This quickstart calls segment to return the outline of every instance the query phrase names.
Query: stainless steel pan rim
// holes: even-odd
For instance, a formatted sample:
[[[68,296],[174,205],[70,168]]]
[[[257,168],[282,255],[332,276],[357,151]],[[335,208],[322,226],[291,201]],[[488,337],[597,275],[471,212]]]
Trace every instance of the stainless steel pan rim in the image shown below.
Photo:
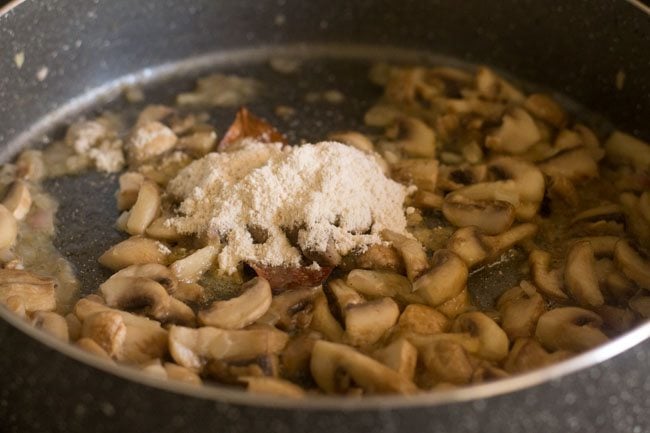
[[[562,362],[543,368],[493,382],[440,392],[424,393],[412,396],[373,396],[357,399],[328,396],[316,396],[300,399],[293,399],[276,396],[255,395],[242,390],[210,385],[198,387],[180,382],[164,380],[149,376],[135,369],[109,363],[70,344],[56,339],[29,324],[4,308],[0,308],[0,318],[44,345],[80,362],[87,364],[101,371],[147,386],[196,398],[213,400],[241,405],[285,409],[330,410],[351,411],[389,409],[423,406],[436,406],[478,400],[518,391],[553,380],[592,366],[614,357],[650,338],[650,321],[644,323],[632,330],[600,346]]]

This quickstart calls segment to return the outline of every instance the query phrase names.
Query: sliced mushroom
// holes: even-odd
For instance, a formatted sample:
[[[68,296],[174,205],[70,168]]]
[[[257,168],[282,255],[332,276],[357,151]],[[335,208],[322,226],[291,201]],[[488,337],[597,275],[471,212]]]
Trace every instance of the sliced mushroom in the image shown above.
[[[403,115],[402,111],[397,108],[390,105],[383,105],[379,104],[371,107],[364,115],[364,123],[369,126],[380,127],[386,127],[393,123],[397,119]]]
[[[650,290],[650,260],[643,257],[639,251],[632,247],[632,245],[627,240],[620,240],[615,244],[614,255],[615,261],[617,265],[625,275],[646,290]]]
[[[483,164],[478,165],[460,166],[452,166],[442,165],[439,170],[438,182],[438,187],[444,191],[452,191],[457,190],[466,186],[482,182],[486,179],[488,172],[487,165]]]
[[[422,298],[419,294],[412,291],[412,285],[408,278],[396,273],[387,271],[377,271],[362,269],[355,269],[350,272],[346,278],[346,284],[359,293],[371,299],[383,297],[394,297],[406,303],[418,302],[422,302]]]
[[[111,357],[93,340],[89,338],[80,338],[76,343],[77,346],[86,352],[90,353],[94,355],[109,361],[112,361]]]
[[[471,308],[471,304],[469,292],[465,287],[458,295],[435,308],[449,318],[452,319],[463,313]]]
[[[625,215],[621,207],[616,204],[604,204],[606,205],[601,205],[594,208],[590,208],[575,215],[571,222],[572,226],[579,223],[585,223],[601,221],[606,221],[625,222]]]
[[[607,140],[604,145],[607,157],[610,161],[616,164],[623,164],[630,165],[641,171],[647,170],[650,165],[650,144],[642,141],[637,138],[619,131],[614,131]]]
[[[423,190],[430,191],[435,191],[438,173],[438,161],[435,159],[421,159],[405,159],[397,162],[392,165],[392,177],[400,182],[412,184]]]
[[[167,379],[175,380],[195,385],[201,385],[202,382],[199,376],[193,371],[185,367],[170,362],[166,362],[163,366],[165,370]]]
[[[636,324],[636,318],[634,312],[626,308],[621,308],[610,305],[602,305],[594,311],[603,319],[604,327],[608,333],[613,333],[617,335],[629,330]],[[630,302],[630,308],[633,306]]]
[[[393,245],[400,253],[404,262],[407,276],[410,281],[414,281],[427,270],[429,266],[426,253],[421,244],[416,240],[389,230],[382,230],[382,237]]]
[[[392,245],[377,244],[369,246],[365,252],[357,256],[353,257],[353,267],[365,269],[380,270],[386,270],[401,273],[404,271],[404,263],[398,251]]]
[[[629,307],[640,316],[645,319],[650,319],[650,295],[643,295],[641,296],[636,296],[629,300]]]
[[[571,206],[576,209],[580,202],[580,198],[573,182],[561,175],[558,175],[551,178],[548,192],[552,201],[558,199]]]
[[[18,232],[18,225],[16,220],[11,211],[7,209],[4,205],[0,204],[0,250],[13,246],[15,242]]]
[[[528,261],[533,281],[537,287],[542,293],[551,298],[561,301],[569,299],[563,289],[563,279],[559,269],[550,270],[551,255],[543,250],[535,249],[530,252]]]
[[[427,346],[422,350],[421,355],[422,362],[428,373],[431,374],[436,381],[457,384],[464,384],[470,381],[474,370],[473,363],[469,355],[462,345],[454,341],[447,339],[442,339]]]
[[[485,146],[495,151],[512,154],[520,154],[525,152],[533,145],[541,139],[541,134],[534,120],[526,110],[517,107],[505,114],[502,119],[502,125],[495,131],[486,137]]]
[[[477,68],[475,76],[475,85],[480,95],[488,99],[504,100],[514,102],[522,102],[525,98],[522,92],[520,91],[507,81],[502,78],[489,68],[482,66]]]
[[[588,150],[582,147],[575,149],[571,149],[560,153],[544,161],[538,165],[543,173],[551,177],[562,176],[574,182],[579,182],[591,178],[598,177],[598,165],[591,156]]]
[[[396,135],[398,140],[392,143],[402,150],[408,156],[414,158],[434,158],[436,151],[436,136],[433,130],[421,120],[413,117],[401,117],[396,122],[394,126],[395,132],[391,134],[391,130],[388,131],[387,135]]]
[[[161,264],[165,263],[170,252],[169,248],[158,241],[138,236],[134,236],[113,246],[98,258],[100,264],[116,271],[123,268],[136,264],[156,263]]]
[[[119,177],[119,189],[116,194],[117,204],[118,209],[124,211],[129,209],[136,203],[141,186],[145,179],[141,173],[137,172],[126,172]]]
[[[255,322],[277,327],[280,329],[291,332],[306,327],[311,320],[314,299],[322,290],[318,287],[313,287],[286,291],[273,297],[270,306],[264,315]]]
[[[7,194],[3,200],[2,205],[13,214],[14,218],[20,221],[26,216],[30,209],[32,204],[32,198],[26,182],[22,180],[16,180],[9,188]]]
[[[146,229],[145,232],[147,236],[160,240],[167,241],[175,241],[179,240],[182,236],[176,229],[172,224],[168,224],[169,216],[163,215],[153,220]]]
[[[81,336],[82,325],[80,320],[73,313],[69,313],[64,316],[67,323],[69,338],[70,341],[74,341],[78,340]]]
[[[123,311],[112,309],[99,303],[86,299],[82,299],[75,304],[74,313],[82,323],[90,316],[99,312],[110,311],[118,313],[122,318],[127,330],[126,336],[121,349],[116,355],[116,360],[129,363],[142,363],[154,359],[160,358],[164,356],[167,350],[168,332],[160,326],[159,322],[152,320]]]
[[[149,122],[138,124],[131,133],[131,135],[127,143],[127,150],[130,161],[136,164],[144,162],[169,150],[176,144],[178,139],[176,135],[173,131],[163,124],[157,121],[149,121]]]
[[[400,316],[398,323],[400,332],[426,334],[434,334],[446,332],[449,328],[450,324],[449,320],[445,315],[434,309],[428,306],[419,304],[409,304],[404,310]]]
[[[499,298],[497,304],[497,308],[501,314],[501,327],[512,341],[519,337],[531,337],[534,333],[538,319],[545,310],[545,302],[541,295],[538,294],[534,286],[523,280],[520,285],[512,288],[503,293]]]
[[[552,351],[559,350],[565,350],[579,352],[586,350],[606,342],[608,338],[600,329],[603,323],[602,318],[595,313],[591,311],[576,307],[563,307],[554,309],[543,314],[538,321],[535,335],[545,348]]]
[[[569,119],[566,112],[558,102],[547,94],[535,93],[528,96],[525,101],[523,106],[536,117],[544,121],[557,128],[563,128]]]
[[[315,299],[312,320],[310,326],[310,328],[323,334],[328,340],[337,342],[341,340],[344,332],[340,324],[332,314],[325,294],[321,292]]]
[[[407,339],[399,338],[387,346],[374,352],[371,356],[409,380],[413,380],[417,363],[418,353],[416,349]]]
[[[340,142],[355,148],[365,153],[369,154],[375,151],[374,145],[370,139],[365,135],[361,133],[354,131],[346,131],[344,132],[338,132],[329,134],[328,138],[335,141]]]
[[[571,352],[559,351],[549,354],[535,339],[529,338],[519,338],[516,339],[508,356],[504,363],[504,369],[511,374],[524,372],[530,370],[543,367],[570,356]]]
[[[179,139],[175,147],[178,149],[182,149],[191,155],[198,158],[207,154],[214,149],[217,138],[217,133],[213,130],[205,130],[203,131],[196,131]]]
[[[199,303],[203,302],[206,298],[206,291],[204,287],[199,284],[195,283],[187,283],[179,282],[176,289],[172,295],[177,299],[184,302],[188,302]]]
[[[150,279],[162,285],[169,294],[174,294],[178,288],[178,283],[175,277],[169,269],[163,265],[155,263],[147,263],[149,264],[136,265],[132,265],[122,269],[111,276],[110,279],[125,277],[137,277]]]
[[[458,255],[471,268],[477,265],[496,258],[509,249],[518,243],[534,236],[537,231],[537,225],[530,223],[525,223],[513,227],[507,231],[497,236],[489,236],[481,234],[476,227],[467,227],[456,230],[448,242],[447,248]]]
[[[56,309],[56,297],[55,290],[56,284],[54,280],[50,278],[40,277],[26,271],[11,269],[0,269],[0,303],[4,304],[11,298],[15,298],[20,299],[22,306],[26,312],[43,311],[50,311]]]
[[[381,299],[358,304],[354,304],[347,307],[345,314],[345,329],[344,340],[354,346],[368,346],[373,344],[380,340],[386,333],[391,328],[395,325],[400,314],[398,305],[390,298],[386,297]]]
[[[195,371],[199,370],[210,360],[242,360],[255,358],[260,355],[278,353],[283,349],[288,340],[288,335],[272,328],[244,330],[226,330],[209,327],[203,327],[196,329],[177,326],[172,326],[169,333],[169,350],[174,360],[180,365]]]
[[[141,185],[136,201],[130,211],[126,227],[126,231],[132,235],[140,235],[144,233],[147,228],[156,217],[160,210],[161,199],[158,186],[153,182],[149,180],[145,180]]]
[[[170,269],[178,280],[188,283],[196,282],[212,265],[218,254],[218,249],[211,245],[207,246],[197,250],[195,252],[184,258],[176,261],[170,265]]]
[[[466,286],[468,275],[468,270],[467,266],[460,257],[450,250],[443,249],[435,252],[432,258],[430,270],[419,278],[413,283],[413,290],[422,296],[426,303],[433,307],[440,305],[458,295]]]
[[[200,311],[198,315],[200,322],[204,325],[213,326],[224,329],[241,329],[254,322],[265,314],[271,305],[272,299],[272,295],[271,288],[267,280],[257,277],[245,283],[242,287],[242,294],[237,297],[228,300],[215,302],[206,310]]]
[[[31,317],[31,322],[36,328],[41,329],[51,335],[64,341],[69,341],[69,333],[68,331],[67,322],[63,316],[51,311],[35,311]]]
[[[412,195],[410,199],[412,204],[418,208],[423,209],[441,209],[443,205],[444,201],[443,197],[441,195],[427,191],[422,190],[418,190]]]
[[[247,385],[247,391],[255,394],[274,395],[292,398],[301,398],[305,396],[305,391],[298,386],[288,381],[282,379],[271,377],[245,376],[238,379]]]
[[[639,210],[645,220],[650,224],[650,191],[645,191],[640,195],[638,206],[639,206]]]
[[[590,243],[594,252],[594,255],[598,257],[603,256],[613,256],[616,244],[620,238],[616,236],[594,236],[590,237],[583,237],[576,240],[577,241],[586,241]]]
[[[411,394],[417,391],[415,384],[392,369],[348,346],[319,340],[314,345],[310,365],[313,378],[322,390],[329,394],[343,391],[338,380],[342,372],[346,374],[367,393],[388,393]]]
[[[115,311],[106,310],[95,313],[86,317],[83,321],[81,332],[81,338],[89,338],[96,342],[110,357],[116,356],[121,350],[127,335],[127,327],[121,314]]]
[[[135,277],[118,277],[109,279],[100,286],[100,290],[106,301],[107,306],[117,308],[124,310],[140,310],[146,315],[158,320],[162,320],[166,319],[170,311],[170,298],[165,288],[159,283],[149,278]]]
[[[509,228],[514,221],[515,215],[514,208],[509,202],[497,200],[491,201],[469,199],[460,195],[454,195],[453,193],[446,196],[442,208],[443,214],[447,220],[457,227],[476,226],[484,233],[492,235],[501,233]]]
[[[573,244],[567,255],[564,279],[566,287],[573,298],[581,305],[587,307],[596,307],[604,304],[604,298],[600,289],[595,266],[595,259],[593,250],[590,243],[586,241],[581,241]]]
[[[478,339],[479,343],[478,355],[483,358],[490,361],[501,361],[507,356],[509,347],[509,340],[506,334],[493,320],[483,313],[479,312],[468,312],[460,315],[454,321],[452,327],[452,332],[465,332]]]

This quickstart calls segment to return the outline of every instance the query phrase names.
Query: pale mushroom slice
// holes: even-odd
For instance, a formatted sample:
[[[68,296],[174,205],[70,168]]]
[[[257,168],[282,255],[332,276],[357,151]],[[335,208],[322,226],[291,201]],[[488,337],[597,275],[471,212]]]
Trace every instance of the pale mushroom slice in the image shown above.
[[[520,154],[525,152],[542,138],[538,127],[531,115],[525,109],[518,107],[514,107],[502,117],[502,125],[486,137],[485,144],[488,148],[498,152],[513,154]]]
[[[382,237],[393,245],[400,253],[404,262],[407,276],[410,281],[414,281],[426,271],[429,266],[426,253],[419,241],[389,230],[382,230]]]
[[[400,117],[395,123],[393,128],[394,132],[389,129],[386,134],[396,136],[396,141],[392,142],[408,156],[414,158],[434,158],[436,153],[436,136],[434,131],[425,123],[421,120],[413,117]]]
[[[16,219],[11,211],[4,206],[5,205],[0,204],[0,250],[13,246],[16,240],[18,232],[18,225]]]
[[[169,350],[176,363],[187,368],[197,371],[202,369],[209,360],[224,360],[231,361],[252,359],[258,356],[266,354],[278,354],[285,346],[289,338],[287,334],[276,329],[270,328],[243,330],[227,330],[210,327],[203,327],[195,329],[177,326],[171,326],[169,333]]]
[[[650,260],[642,256],[640,252],[633,247],[627,240],[620,240],[615,244],[614,253],[615,262],[624,275],[632,280],[641,287],[647,290],[650,290]]]
[[[169,315],[170,307],[170,297],[165,288],[159,283],[149,278],[135,277],[119,277],[115,278],[110,278],[100,286],[100,291],[106,301],[107,306],[125,310],[142,310],[144,314],[158,320],[163,320]]]
[[[134,236],[113,246],[99,257],[100,264],[116,271],[135,264],[140,264],[153,263],[164,264],[171,252],[166,245],[158,241],[138,236]]]
[[[134,128],[126,144],[127,152],[131,163],[138,164],[146,161],[171,149],[177,143],[178,139],[175,133],[169,128],[163,124],[157,121],[151,121],[137,125]]]
[[[564,285],[560,270],[558,269],[550,270],[551,256],[548,252],[539,249],[535,249],[530,252],[528,261],[530,268],[531,275],[536,286],[542,293],[556,300],[563,301],[569,299],[563,289]]]
[[[451,299],[456,296],[465,288],[468,277],[468,267],[459,256],[450,250],[442,249],[435,252],[431,261],[431,269],[426,273],[413,282],[413,290],[421,296],[430,306],[435,307]]]
[[[403,338],[399,338],[387,346],[373,352],[372,357],[395,371],[409,380],[413,380],[417,364],[418,352],[416,348],[407,340]]]
[[[369,154],[375,151],[374,145],[372,141],[365,135],[359,132],[355,131],[342,131],[328,134],[328,139],[339,142],[355,148],[365,153]]]
[[[338,342],[342,340],[344,331],[340,323],[336,319],[331,312],[327,298],[323,292],[320,292],[314,300],[314,306],[310,328],[322,334],[326,338],[331,341]]]
[[[163,215],[154,219],[145,230],[145,234],[150,237],[160,240],[165,241],[177,241],[183,237],[169,221],[170,217],[169,215]]]
[[[362,295],[371,299],[383,297],[394,297],[406,303],[419,303],[423,302],[422,298],[419,293],[413,292],[412,285],[408,278],[395,272],[385,271],[378,271],[362,269],[356,269],[349,272],[345,280],[346,284]]]
[[[69,341],[69,335],[67,322],[63,316],[51,311],[36,311],[31,316],[31,322],[36,328],[41,329],[51,335],[66,342]]]
[[[26,271],[11,269],[0,269],[0,303],[5,304],[9,299],[13,298],[20,299],[23,308],[26,312],[43,311],[53,311],[56,307],[56,283],[52,278],[41,277]]]
[[[125,277],[137,277],[150,279],[162,285],[169,294],[174,294],[176,291],[178,286],[178,282],[170,270],[166,266],[155,263],[146,263],[148,264],[132,265],[122,269],[112,275],[109,279]]]
[[[475,75],[475,86],[480,95],[488,99],[492,99],[508,101],[518,103],[523,102],[525,97],[523,93],[513,85],[495,73],[494,71],[487,67],[483,66],[477,68]]]
[[[604,304],[604,298],[600,289],[595,266],[595,259],[593,250],[590,243],[586,241],[581,241],[573,244],[567,255],[564,278],[566,287],[573,298],[581,305],[587,307],[596,307]]]
[[[493,320],[483,313],[479,312],[468,312],[462,314],[455,319],[452,326],[452,331],[455,332],[467,333],[471,336],[478,339],[479,345],[477,355],[489,361],[501,361],[508,355],[509,343],[508,337],[504,331]]]
[[[515,209],[513,205],[506,201],[496,200],[491,201],[485,200],[473,200],[460,195],[454,195],[452,192],[445,197],[442,207],[443,216],[456,227],[476,226],[484,233],[491,235],[496,235],[510,228],[515,218]]]
[[[119,314],[122,318],[127,330],[125,338],[119,351],[115,354],[115,358],[119,361],[134,364],[140,364],[155,359],[161,358],[167,353],[168,332],[162,328],[159,322],[140,316],[135,315],[127,312],[114,309],[88,299],[80,299],[75,306],[74,313],[82,323],[89,317],[96,313],[109,311]],[[93,341],[92,339],[87,338],[86,340]],[[98,347],[102,347],[94,343]],[[105,353],[104,349],[100,349]]]
[[[537,293],[536,288],[531,284],[523,280],[519,286],[515,286],[502,294],[497,301],[497,308],[501,314],[501,327],[512,341],[519,337],[531,337],[534,333],[537,322],[539,318],[545,311],[545,302],[541,295]]]
[[[117,355],[121,350],[126,338],[127,332],[127,328],[122,315],[115,311],[105,310],[89,315],[83,321],[80,334],[82,338],[87,338],[91,339],[96,343],[111,357]]]
[[[191,370],[185,367],[170,362],[166,362],[162,365],[166,373],[166,377],[169,379],[183,382],[188,383],[194,385],[201,385],[202,381],[198,374]]]
[[[494,236],[488,236],[483,234],[475,227],[467,227],[461,228],[455,231],[447,243],[447,248],[462,258],[469,268],[471,268],[487,261],[495,259],[503,253],[517,244],[527,239],[532,238],[537,232],[538,228],[537,224],[525,223],[513,227],[500,235]]]
[[[28,183],[22,180],[16,180],[10,187],[5,197],[2,202],[2,205],[13,214],[14,218],[19,221],[23,219],[26,216],[30,209],[32,204],[32,198],[27,184]]]
[[[334,302],[335,312],[340,318],[344,319],[347,311],[351,307],[355,305],[364,303],[365,299],[357,292],[340,279],[335,279],[330,281],[324,288],[329,291],[329,293]]]
[[[572,149],[562,152],[542,162],[538,165],[543,173],[551,177],[562,176],[573,182],[579,182],[588,179],[598,177],[599,175],[597,162],[591,156],[590,152],[582,146],[581,148]]]
[[[320,340],[315,343],[312,352],[310,367],[313,378],[321,389],[329,394],[337,393],[346,391],[340,382],[341,374],[346,374],[355,384],[363,389],[365,393],[374,394],[394,393],[405,394],[412,394],[418,391],[414,383],[392,369],[352,348],[345,345]]]
[[[641,171],[647,171],[650,166],[650,144],[649,144],[621,131],[614,131],[607,140],[604,145],[608,160],[616,164],[623,164],[630,165]]]
[[[396,323],[400,313],[398,305],[389,297],[384,298],[359,304],[352,305],[347,308],[345,314],[345,329],[344,340],[353,346],[362,347],[371,345],[379,341]]]
[[[140,172],[125,172],[119,178],[119,188],[116,194],[117,205],[118,209],[122,211],[129,210],[136,202],[139,194],[140,188],[146,178]]]
[[[576,352],[581,352],[592,348],[605,342],[609,339],[600,329],[603,323],[602,317],[593,312],[579,307],[562,307],[554,309],[543,314],[538,321],[535,334],[536,338],[549,350],[566,350]]]
[[[132,235],[142,235],[150,224],[152,223],[160,211],[161,198],[159,188],[155,182],[148,180],[144,180],[140,187],[136,201],[130,210],[128,219],[126,223],[126,232]]]
[[[244,376],[238,378],[238,380],[245,383],[247,391],[251,393],[258,394],[278,396],[293,398],[301,398],[305,396],[305,391],[297,385],[285,380],[273,377],[259,376]]]
[[[75,344],[82,350],[86,352],[108,361],[112,362],[112,358],[93,340],[89,338],[80,338]]]
[[[169,266],[172,272],[179,281],[189,283],[193,283],[200,279],[203,274],[211,267],[219,252],[218,248],[211,245],[209,245],[197,250],[188,256],[182,259],[176,261]]]
[[[245,283],[242,287],[242,294],[236,297],[227,300],[213,302],[209,308],[198,313],[198,318],[203,325],[213,326],[224,329],[241,329],[261,318],[267,311],[271,305],[272,301],[272,294],[270,285],[268,281],[261,277],[257,277]]]
[[[603,256],[614,256],[615,247],[616,243],[621,239],[617,236],[605,236],[595,236],[583,237],[576,240],[577,241],[588,241],[591,245],[594,252],[594,255],[598,257]]]

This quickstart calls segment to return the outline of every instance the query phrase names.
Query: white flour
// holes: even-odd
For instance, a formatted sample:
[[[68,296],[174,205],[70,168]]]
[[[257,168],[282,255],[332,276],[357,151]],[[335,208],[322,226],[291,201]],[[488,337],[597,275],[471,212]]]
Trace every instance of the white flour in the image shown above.
[[[286,228],[301,228],[298,234],[298,245],[304,251],[324,251],[331,239],[339,253],[343,255],[381,241],[379,234],[385,228],[407,235],[403,203],[409,191],[406,187],[384,176],[379,166],[372,157],[354,148],[335,142],[325,142],[294,147],[277,144],[270,145],[247,139],[239,150],[227,153],[212,153],[186,167],[169,183],[168,192],[180,200],[179,216],[168,221],[181,232],[203,234],[226,241],[219,257],[219,268],[226,272],[233,272],[239,262],[246,261],[275,266],[299,266],[302,256],[300,251],[290,244],[285,233]],[[255,243],[249,231],[250,226],[267,233],[269,237],[262,243]]]

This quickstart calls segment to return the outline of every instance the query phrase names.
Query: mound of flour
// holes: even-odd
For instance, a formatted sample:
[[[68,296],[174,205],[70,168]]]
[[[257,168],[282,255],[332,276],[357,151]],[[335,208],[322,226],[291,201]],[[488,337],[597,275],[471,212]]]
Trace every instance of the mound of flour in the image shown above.
[[[286,146],[246,140],[237,151],[209,154],[186,167],[169,183],[167,191],[179,201],[178,215],[167,222],[181,232],[201,234],[226,240],[218,258],[220,269],[231,274],[242,260],[273,266],[299,266],[302,256],[301,251],[289,242],[285,231],[292,228],[298,229],[298,247],[304,251],[324,251],[331,242],[342,256],[353,250],[363,250],[369,245],[381,242],[379,234],[385,228],[406,235],[406,223],[403,205],[408,188],[386,177],[373,157],[351,147],[335,142]],[[264,234],[265,239],[254,239],[252,232]]]

